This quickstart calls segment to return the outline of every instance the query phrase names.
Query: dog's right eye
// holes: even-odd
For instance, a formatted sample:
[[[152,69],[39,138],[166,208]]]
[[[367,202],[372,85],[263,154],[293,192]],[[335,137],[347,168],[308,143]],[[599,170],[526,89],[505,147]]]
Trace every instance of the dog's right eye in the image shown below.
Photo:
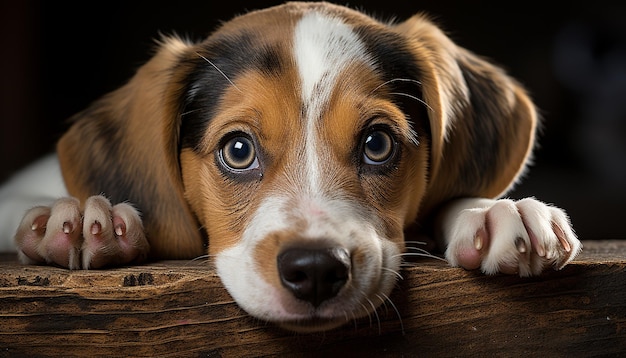
[[[363,150],[363,162],[370,165],[379,165],[384,164],[392,157],[395,152],[395,148],[396,144],[391,134],[384,130],[373,130],[364,137]]]
[[[226,141],[219,151],[219,158],[222,165],[235,172],[251,170],[257,168],[259,164],[254,144],[250,138],[244,135],[236,135]]]

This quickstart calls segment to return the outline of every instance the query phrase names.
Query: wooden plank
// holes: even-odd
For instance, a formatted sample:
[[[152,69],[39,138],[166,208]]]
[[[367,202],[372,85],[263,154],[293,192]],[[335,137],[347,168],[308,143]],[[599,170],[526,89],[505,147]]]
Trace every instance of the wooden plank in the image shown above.
[[[565,269],[535,278],[523,278],[500,275],[490,276],[448,267],[442,262],[424,260],[404,270],[403,276],[391,298],[398,311],[389,305],[378,310],[377,314],[331,332],[310,334],[288,332],[247,316],[234,302],[222,286],[213,269],[206,263],[171,261],[107,270],[75,271],[43,266],[21,266],[12,255],[0,256],[0,356],[251,356],[270,355],[309,356],[345,354],[351,356],[514,356],[542,354],[556,356],[617,356],[626,354],[626,241],[587,241],[582,255]]]

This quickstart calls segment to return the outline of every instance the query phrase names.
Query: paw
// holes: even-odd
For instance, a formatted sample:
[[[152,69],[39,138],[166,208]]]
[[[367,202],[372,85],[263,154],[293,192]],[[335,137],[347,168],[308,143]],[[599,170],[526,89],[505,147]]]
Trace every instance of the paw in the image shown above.
[[[54,264],[72,269],[85,269],[124,264],[143,260],[147,256],[149,249],[140,217],[136,209],[127,204],[123,203],[112,206],[108,199],[102,196],[92,196],[85,201],[84,210],[81,210],[80,203],[76,198],[61,198],[50,207],[41,206],[33,208],[26,213],[19,226],[15,238],[20,259],[24,263],[39,263]]]
[[[508,199],[495,200],[479,199],[462,199],[460,204],[453,204],[452,213],[447,215],[444,224],[449,228],[446,232],[448,246],[446,252],[446,257],[451,265],[463,267],[467,269],[481,269],[484,273],[491,274],[500,273],[517,274],[524,276],[538,275],[548,267],[560,269],[573,259],[580,251],[582,246],[573,231],[568,218],[564,211],[531,198],[526,198],[516,202]]]

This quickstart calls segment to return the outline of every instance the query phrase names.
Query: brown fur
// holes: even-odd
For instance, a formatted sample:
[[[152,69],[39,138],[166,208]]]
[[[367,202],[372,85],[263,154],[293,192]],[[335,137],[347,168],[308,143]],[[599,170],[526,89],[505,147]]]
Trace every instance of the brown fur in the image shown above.
[[[421,209],[426,212],[442,203],[458,197],[497,197],[511,187],[522,173],[533,148],[537,123],[535,108],[522,87],[497,67],[455,44],[422,15],[417,15],[394,27],[396,31],[409,38],[414,39],[412,50],[419,61],[417,65],[424,70],[425,76],[421,79],[424,91],[424,100],[431,108],[428,112],[432,134],[430,180]],[[484,139],[495,140],[495,143],[485,143]]]
[[[141,68],[128,84],[108,95],[74,118],[74,125],[59,142],[58,152],[69,193],[83,201],[90,195],[105,193],[113,202],[130,201],[142,212],[152,258],[191,258],[205,253],[203,229],[211,239],[210,251],[215,252],[237,238],[250,213],[258,204],[245,195],[247,191],[278,190],[286,177],[280,177],[280,167],[297,166],[298,152],[293,146],[299,136],[290,130],[300,124],[273,123],[276,118],[288,120],[299,115],[288,111],[299,108],[287,74],[277,79],[250,73],[236,79],[237,88],[227,88],[219,112],[222,116],[213,120],[205,137],[203,155],[188,149],[179,152],[178,145],[181,119],[180,104],[185,79],[191,69],[184,61],[198,56],[203,51],[200,46],[172,38],[165,40],[153,58]],[[440,30],[421,15],[389,28],[355,12],[331,5],[293,4],[271,13],[259,12],[227,23],[219,32],[220,36],[229,36],[242,27],[260,27],[272,22],[272,16],[285,17],[314,5],[346,16],[356,24],[394,31],[405,38],[421,75],[422,97],[427,106],[428,122],[419,129],[430,128],[430,133],[420,138],[420,150],[409,149],[403,157],[402,172],[392,179],[407,184],[381,201],[367,192],[360,193],[389,223],[390,237],[402,237],[394,228],[408,226],[447,200],[463,196],[495,197],[504,192],[519,176],[531,151],[537,119],[533,106],[522,88],[499,69],[451,42]],[[259,183],[251,182],[235,186],[224,181],[213,166],[213,155],[224,126],[237,126],[229,122],[233,117],[259,127],[266,143],[273,143],[265,149],[274,169],[265,173],[262,190]],[[390,99],[388,103],[369,103],[367,90],[373,90],[373,82],[366,78],[354,81],[364,89],[355,91],[348,86],[345,94],[333,107],[333,115],[352,117],[381,110],[401,128],[405,123]],[[326,136],[329,144],[350,142],[341,137],[350,134],[351,119],[338,127],[329,127]],[[335,184],[357,180],[339,169]],[[351,148],[338,145],[335,152],[348,156]],[[279,30],[265,34],[269,38],[284,36]],[[420,113],[407,113],[417,123]],[[239,108],[253,108],[259,112],[247,113]],[[345,158],[337,158],[338,162],[349,165]],[[354,112],[353,105],[363,112]],[[491,138],[487,144],[481,138]]]
[[[127,201],[139,207],[143,217],[146,233],[151,245],[151,258],[187,258],[200,255],[204,251],[201,233],[184,197],[175,144],[177,139],[179,114],[172,107],[171,98],[176,77],[173,69],[186,47],[179,39],[165,40],[161,48],[149,62],[142,67],[128,84],[101,99],[85,111],[73,117],[74,124],[58,143],[57,149],[66,185],[70,194],[84,202],[89,196],[104,193],[115,202]]]

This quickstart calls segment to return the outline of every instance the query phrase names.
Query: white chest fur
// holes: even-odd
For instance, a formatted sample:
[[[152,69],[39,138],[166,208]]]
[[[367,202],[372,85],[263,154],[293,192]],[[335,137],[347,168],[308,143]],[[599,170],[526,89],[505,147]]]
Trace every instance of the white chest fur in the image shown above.
[[[15,175],[0,187],[0,252],[15,251],[13,237],[21,219],[29,208],[39,205],[49,205],[55,200],[68,194],[62,176],[57,156],[53,153],[37,161]]]

